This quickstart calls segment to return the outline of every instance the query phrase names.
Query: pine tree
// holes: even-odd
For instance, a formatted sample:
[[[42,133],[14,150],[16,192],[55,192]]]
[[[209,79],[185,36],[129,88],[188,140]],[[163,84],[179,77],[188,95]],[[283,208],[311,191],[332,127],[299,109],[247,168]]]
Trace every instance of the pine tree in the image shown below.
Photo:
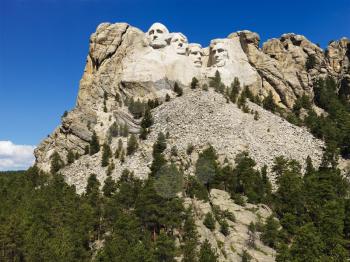
[[[75,156],[72,150],[68,150],[67,158],[67,162],[68,164],[72,164],[75,160]]]
[[[190,85],[191,87],[191,89],[196,89],[198,86],[199,81],[198,80],[196,77],[193,77]]]
[[[167,146],[166,142],[166,138],[164,134],[165,133],[160,132],[158,135],[157,140],[153,146],[153,156],[163,153]]]
[[[208,240],[205,240],[203,244],[201,246],[199,253],[199,257],[198,262],[217,262],[218,260],[218,256],[215,250],[213,249],[212,248]]]
[[[265,108],[267,110],[271,111],[273,113],[276,111],[277,107],[274,101],[272,91],[269,91],[269,92],[268,96],[264,98],[263,103],[263,108]]]
[[[176,253],[175,252],[176,250],[175,243],[174,239],[168,236],[163,232],[161,232],[157,240],[156,239],[155,254],[157,261],[170,262],[175,262],[174,258]]]
[[[146,128],[141,128],[140,135],[139,134],[140,139],[145,140],[146,140],[149,132],[148,131]]]
[[[63,166],[64,168],[64,163],[59,154],[55,151],[51,156],[50,158],[51,160],[51,172],[52,174],[56,174]]]
[[[249,254],[247,250],[243,250],[241,257],[242,255],[242,262],[250,262],[252,260],[252,256]]]
[[[90,155],[93,155],[97,153],[98,151],[99,153],[100,147],[99,142],[96,132],[94,131],[92,135],[89,148],[90,148]]]
[[[129,129],[127,124],[125,122],[122,130],[122,135],[123,137],[127,137],[129,134]]]
[[[109,164],[109,160],[111,156],[111,150],[109,145],[105,143],[106,144],[103,144],[102,158],[101,163],[102,167],[108,166]]]
[[[138,144],[136,136],[133,133],[128,140],[127,147],[127,155],[131,155],[137,150],[138,146]]]
[[[102,190],[105,197],[110,197],[116,192],[117,186],[116,182],[113,180],[111,176],[108,176],[104,182],[104,185]]]
[[[117,137],[119,135],[119,131],[118,124],[115,122],[110,126],[109,131],[109,135],[112,137]]]
[[[90,150],[90,149],[89,145],[86,145],[84,149],[84,153],[85,155],[89,154]]]
[[[319,234],[313,224],[309,223],[301,227],[298,231],[292,245],[290,249],[290,253],[293,258],[297,258],[297,261],[321,261],[322,250],[323,248],[323,244],[319,235]]]
[[[278,238],[278,231],[279,225],[278,223],[273,216],[274,215],[272,215],[267,218],[266,223],[264,226],[263,231],[261,237],[262,242],[266,245],[270,246],[270,247],[274,248],[277,246]]]
[[[220,74],[218,70],[216,70],[215,75],[211,80],[209,83],[209,84],[212,88],[213,86],[216,91],[220,88],[221,83],[222,85],[221,80],[221,78]]]
[[[183,262],[196,262],[197,260],[197,253],[198,233],[196,227],[195,221],[194,221],[191,209],[187,209],[185,215],[185,221],[183,229],[183,243],[182,247],[183,253]]]
[[[166,102],[170,101],[171,98],[170,98],[169,94],[166,94],[165,99]]]
[[[183,92],[182,88],[179,86],[177,82],[175,82],[174,87],[174,91],[177,95],[178,97],[181,96],[182,96]]]
[[[149,128],[150,127],[151,127],[154,122],[151,112],[149,107],[147,107],[143,118],[141,122],[141,127],[145,129]]]
[[[206,227],[212,231],[215,230],[215,220],[211,212],[208,212],[205,216],[203,223]]]

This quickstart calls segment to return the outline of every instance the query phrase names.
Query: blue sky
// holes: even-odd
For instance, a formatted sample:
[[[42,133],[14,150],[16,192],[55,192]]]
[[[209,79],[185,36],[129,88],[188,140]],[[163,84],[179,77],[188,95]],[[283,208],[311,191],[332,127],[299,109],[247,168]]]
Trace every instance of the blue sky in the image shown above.
[[[188,37],[190,42],[198,42],[206,46],[211,39],[226,36],[232,32],[246,29],[260,33],[261,41],[289,32],[293,32],[304,35],[312,41],[325,47],[330,40],[345,36],[350,37],[350,2],[345,0],[323,1],[261,1],[214,1],[179,0],[175,1],[107,0],[0,0],[0,141],[10,141],[14,145],[36,145],[58,125],[63,112],[74,107],[75,102],[88,50],[89,37],[100,22],[127,22],[145,31],[155,20],[164,23],[170,30],[183,32]],[[2,157],[0,148],[0,162]]]

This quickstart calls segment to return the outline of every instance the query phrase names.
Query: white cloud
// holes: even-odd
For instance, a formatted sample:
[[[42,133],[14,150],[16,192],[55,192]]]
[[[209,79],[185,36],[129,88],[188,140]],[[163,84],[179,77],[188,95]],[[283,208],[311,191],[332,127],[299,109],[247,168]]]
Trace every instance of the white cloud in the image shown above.
[[[28,145],[18,145],[14,144],[10,141],[0,141],[0,171],[13,170],[21,170],[26,169],[31,166],[34,162],[34,157],[33,152],[36,146]]]

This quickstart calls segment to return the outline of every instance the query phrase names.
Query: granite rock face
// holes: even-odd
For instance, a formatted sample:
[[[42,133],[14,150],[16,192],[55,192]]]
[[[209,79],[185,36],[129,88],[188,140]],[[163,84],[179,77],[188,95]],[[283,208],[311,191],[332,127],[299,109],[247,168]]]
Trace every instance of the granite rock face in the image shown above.
[[[194,212],[195,221],[200,237],[201,242],[208,239],[212,247],[216,249],[216,251],[219,256],[219,261],[241,261],[241,255],[244,249],[252,256],[252,261],[267,262],[271,262],[275,261],[276,251],[265,245],[259,240],[260,233],[254,233],[253,238],[251,233],[248,228],[250,223],[264,223],[267,217],[268,217],[273,213],[268,206],[262,204],[258,205],[246,204],[244,207],[237,204],[232,200],[227,192],[221,190],[213,189],[210,193],[209,202],[205,202],[195,199],[185,199],[185,205],[191,206]],[[235,216],[235,221],[225,219],[229,226],[229,234],[227,237],[220,232],[220,224],[216,221],[215,230],[212,231],[207,228],[203,223],[205,215],[209,212],[213,213],[213,207],[217,208],[221,211],[228,211]],[[248,242],[255,238],[253,245],[256,247],[249,247]]]
[[[344,38],[338,41],[332,41],[325,52],[303,36],[294,34],[284,34],[278,39],[270,39],[259,48],[260,39],[258,34],[248,31],[240,31],[230,34],[226,39],[213,39],[208,47],[203,48],[198,44],[189,43],[187,37],[180,33],[171,33],[163,24],[155,23],[146,33],[125,23],[103,23],[97,27],[96,32],[91,35],[86,65],[81,81],[75,109],[62,119],[62,124],[35,149],[36,164],[45,171],[50,171],[50,156],[56,150],[65,161],[69,149],[80,155],[84,155],[84,149],[89,143],[93,131],[97,132],[101,145],[108,137],[108,130],[112,123],[117,122],[121,125],[127,125],[131,133],[139,133],[141,120],[133,118],[124,102],[128,99],[144,101],[156,98],[163,102],[166,94],[174,98],[173,86],[176,81],[185,91],[194,76],[198,79],[200,85],[209,84],[210,78],[219,70],[223,82],[227,87],[237,76],[243,86],[247,86],[254,94],[264,98],[272,91],[275,100],[279,105],[287,110],[293,107],[295,100],[303,94],[313,97],[312,84],[314,78],[330,75],[338,79],[340,92],[349,98],[350,94],[349,55],[350,40]],[[201,123],[201,111],[191,107],[195,102],[186,107],[186,98],[197,99],[191,96],[176,99],[181,105],[176,105],[183,114],[177,121],[183,130],[190,129],[186,124],[197,123],[199,130],[191,130],[189,140],[199,141],[201,137],[213,142],[215,147],[215,134],[223,132],[222,139],[229,138],[236,132],[236,125],[217,125],[214,132],[206,131],[205,122],[210,120],[204,117]],[[270,162],[264,157],[260,157],[265,147],[257,148],[258,143],[266,144],[262,130],[250,135],[250,139],[245,138],[249,145],[231,144],[232,149],[224,151],[229,154],[248,148],[257,158],[266,159],[261,163]],[[235,113],[225,115],[228,111],[226,103],[215,102],[214,115],[221,110],[225,112],[222,117],[218,116],[210,121],[229,122],[240,114],[239,110],[233,109]],[[218,95],[211,92],[204,95],[198,93],[198,99],[205,99],[197,105],[208,109],[207,104]],[[281,119],[266,112],[267,117],[272,123],[265,122],[263,129],[271,129],[271,125],[279,128]],[[156,132],[162,129],[170,129],[164,121],[173,108],[169,108],[156,117],[163,125]],[[309,148],[321,148],[320,142],[311,138],[307,131],[303,131],[306,136],[297,135],[301,145],[304,137],[316,145]],[[241,125],[243,134],[250,133],[256,126],[248,121]],[[198,112],[191,123],[187,121],[187,116],[192,116],[191,112]],[[307,68],[306,63],[311,56],[314,61],[311,68]],[[298,155],[289,152],[288,157],[300,159]],[[279,140],[270,139],[272,144],[277,145]],[[295,130],[290,124],[286,130]],[[256,106],[252,105],[258,112],[262,110]],[[185,141],[180,147],[187,146]],[[311,155],[318,150],[312,149]],[[322,153],[316,153],[317,158]],[[217,102],[222,98],[217,97]]]
[[[67,165],[60,170],[69,184],[75,185],[78,193],[84,193],[89,174],[95,174],[102,183],[107,176],[107,167],[101,167],[102,152],[91,155],[85,153],[94,131],[98,137],[100,144],[109,143],[112,152],[116,151],[120,139],[125,150],[129,137],[111,136],[111,127],[116,123],[119,127],[127,127],[129,133],[140,134],[140,119],[135,118],[129,111],[127,100],[146,102],[150,99],[156,99],[162,104],[152,110],[154,121],[147,140],[140,140],[138,150],[123,161],[113,156],[111,160],[115,166],[110,175],[117,179],[125,168],[131,169],[138,178],[147,178],[152,160],[152,147],[159,132],[168,133],[166,158],[184,167],[185,175],[193,175],[198,154],[210,144],[216,149],[221,163],[226,159],[233,164],[237,153],[247,151],[256,162],[258,167],[265,165],[271,166],[275,157],[280,156],[297,160],[304,166],[307,156],[311,157],[315,166],[320,164],[324,146],[323,142],[313,137],[306,129],[295,126],[255,104],[248,102],[249,110],[258,115],[258,120],[252,114],[246,113],[211,88],[207,92],[201,88],[193,90],[189,88],[193,77],[198,79],[199,86],[209,85],[217,70],[224,85],[229,86],[235,77],[255,95],[262,99],[272,92],[275,101],[281,107],[290,110],[298,97],[304,94],[313,97],[313,79],[329,75],[335,78],[339,85],[339,92],[350,100],[350,41],[346,38],[331,42],[325,52],[303,36],[294,34],[284,34],[278,39],[270,39],[259,48],[260,38],[258,34],[248,31],[240,31],[230,34],[227,38],[213,39],[207,48],[192,42],[183,34],[170,32],[164,25],[155,22],[146,33],[126,23],[102,23],[90,37],[89,52],[81,81],[75,109],[62,118],[62,123],[35,149],[36,165],[44,171],[49,172],[51,167],[51,155],[56,151],[66,163],[69,151],[80,157],[71,164]],[[211,190],[210,203],[204,203],[195,199],[185,199],[186,203],[193,206],[196,213],[196,223],[202,240],[209,239],[219,252],[221,261],[240,261],[240,253],[247,247],[248,225],[260,218],[264,220],[271,212],[266,206],[243,206],[235,205],[225,192],[218,190]],[[203,216],[212,209],[213,205],[232,211],[238,220],[229,222],[232,231],[229,237],[225,237],[218,231],[211,232],[203,224]],[[257,240],[257,249],[248,250],[256,261],[274,261],[275,251],[265,246]],[[183,95],[178,97],[174,90],[175,81],[183,90]],[[187,155],[186,150],[190,143],[195,147],[193,153]],[[177,156],[170,154],[173,147],[177,148]],[[166,94],[171,101],[165,101]],[[317,112],[323,111],[314,106]],[[269,174],[273,183],[273,174]]]

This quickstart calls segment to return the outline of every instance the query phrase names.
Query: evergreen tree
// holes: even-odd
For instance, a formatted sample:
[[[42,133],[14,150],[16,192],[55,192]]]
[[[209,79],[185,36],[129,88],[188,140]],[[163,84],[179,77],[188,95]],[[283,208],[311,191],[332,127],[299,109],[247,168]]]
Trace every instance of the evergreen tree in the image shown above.
[[[165,133],[160,132],[158,135],[157,140],[153,146],[153,156],[163,153],[167,146],[166,142],[166,138],[164,134]]]
[[[112,137],[117,137],[119,134],[119,128],[117,123],[115,122],[110,126],[109,131],[109,135]]]
[[[195,167],[196,167],[195,173],[199,181],[207,187],[207,188],[209,192],[210,185],[213,181],[215,176],[217,173],[219,168],[217,162],[217,157],[215,149],[211,146],[210,146],[206,149],[201,153],[200,153]]]
[[[309,223],[299,229],[296,235],[296,239],[294,240],[292,245],[290,249],[290,253],[291,257],[296,259],[298,261],[308,261],[312,262],[321,261],[322,254],[323,244],[319,235],[319,234],[313,224]]]
[[[199,82],[197,78],[195,77],[193,77],[190,85],[191,87],[191,89],[196,89],[198,86]]]
[[[108,176],[104,182],[104,185],[102,190],[105,197],[110,197],[116,192],[117,186],[116,182],[113,180],[111,176]]]
[[[141,138],[139,139],[146,140],[147,139],[148,133],[149,133],[147,129],[142,127],[140,133],[139,137]]]
[[[169,94],[166,94],[165,99],[166,102],[169,102],[171,98],[170,98]]]
[[[242,255],[242,262],[250,262],[252,260],[252,256],[249,254],[247,250],[243,250]]]
[[[109,160],[111,156],[111,150],[109,145],[105,143],[106,144],[103,144],[102,154],[102,158],[101,163],[102,167],[108,166],[109,164]]]
[[[274,248],[277,246],[278,240],[278,235],[279,235],[278,231],[279,225],[278,223],[273,216],[274,215],[272,215],[267,218],[266,223],[264,226],[263,231],[261,235],[261,239],[264,244]]]
[[[51,172],[52,174],[56,174],[63,166],[64,168],[64,163],[59,154],[55,151],[51,156],[50,158],[51,160]]]
[[[193,210],[189,209],[187,211],[186,209],[185,221],[183,229],[183,243],[182,247],[183,253],[183,262],[196,262],[197,260],[197,250],[196,250],[198,242],[198,233],[196,227],[195,222],[193,218],[192,211]]]
[[[141,127],[145,129],[150,127],[150,125],[151,127],[154,121],[149,107],[147,107],[143,118],[141,122]]]
[[[218,260],[218,256],[216,252],[211,246],[208,240],[205,240],[201,246],[199,253],[199,257],[198,262],[217,262]]]
[[[131,155],[132,154],[137,150],[138,146],[138,142],[136,136],[133,134],[132,134],[129,139],[127,145],[127,155]]]
[[[182,96],[183,92],[182,88],[179,86],[177,82],[175,82],[174,87],[174,91],[177,95],[178,97],[181,96]]]
[[[123,137],[128,137],[129,133],[129,129],[127,124],[125,122],[123,126],[122,132],[121,132]]]
[[[68,164],[72,164],[75,160],[75,156],[72,150],[68,150],[67,158],[67,162]]]
[[[219,72],[218,69],[215,73],[215,76],[212,78],[211,79],[209,85],[213,87],[214,87],[215,91],[223,93],[224,90],[223,90],[225,86],[223,84],[221,81],[221,77]]]
[[[215,230],[215,220],[211,212],[208,212],[205,216],[203,223],[206,227],[212,231]]]
[[[163,232],[161,232],[156,242],[155,253],[155,254],[157,261],[166,262],[175,262],[174,258],[176,253],[174,252],[176,251],[175,242],[172,238],[168,236]]]
[[[307,58],[305,65],[305,66],[307,70],[308,71],[315,67],[316,63],[316,57],[313,55],[309,55]]]
[[[240,83],[238,78],[236,77],[235,76],[233,83],[231,85],[229,97],[230,97],[231,102],[236,103],[238,96],[238,95],[240,91]]]
[[[277,107],[275,103],[274,102],[272,91],[269,91],[269,93],[267,97],[265,97],[262,103],[263,103],[263,108],[265,108],[267,110],[271,111],[273,113],[276,111]]]
[[[91,138],[89,149],[90,149],[90,155],[93,155],[97,153],[98,151],[99,153],[100,148],[99,141],[97,135],[95,131],[94,130]]]

